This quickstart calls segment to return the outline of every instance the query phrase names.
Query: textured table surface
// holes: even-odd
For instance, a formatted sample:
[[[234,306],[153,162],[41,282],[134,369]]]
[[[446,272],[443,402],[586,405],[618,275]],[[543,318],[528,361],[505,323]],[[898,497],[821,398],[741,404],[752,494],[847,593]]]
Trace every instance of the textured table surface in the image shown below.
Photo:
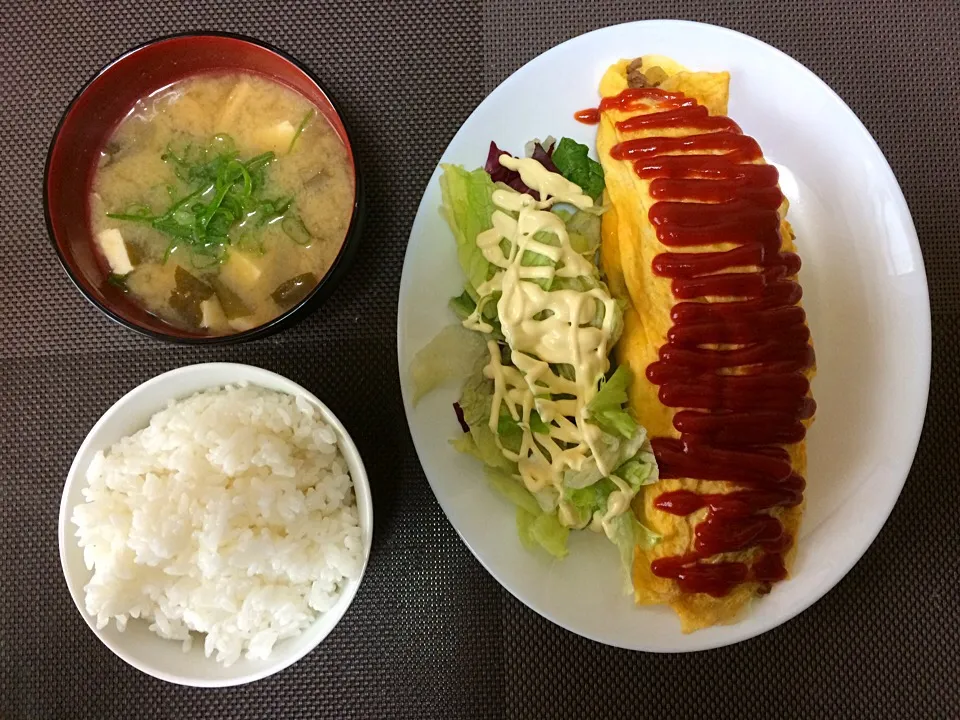
[[[960,400],[960,238],[956,222],[960,192],[960,12],[955,0],[772,3],[761,0],[484,3],[275,2],[243,3],[62,0],[48,3],[0,3],[4,30],[0,45],[0,222],[0,719],[277,718],[823,717],[960,718],[960,458],[955,416]],[[901,182],[919,233],[930,283],[934,346],[930,404],[920,450],[900,502],[873,547],[842,583],[815,606],[779,629],[734,647],[682,657],[630,653],[590,643],[546,622],[512,598],[473,559],[436,504],[413,449],[402,412],[395,352],[395,309],[404,247],[421,192],[444,146],[480,100],[518,66],[559,42],[608,23],[671,16],[715,23],[749,33],[793,55],[836,89],[875,136]],[[231,349],[184,349],[146,340],[107,321],[80,297],[58,265],[42,224],[41,178],[48,141],[68,100],[98,68],[130,46],[157,36],[192,29],[229,30],[253,35],[288,50],[312,68],[340,101],[354,132],[370,199],[366,234],[357,264],[322,311],[277,337]],[[194,690],[161,683],[125,665],[95,639],[72,604],[59,569],[56,527],[61,486],[73,455],[91,425],[121,394],[161,371],[211,359],[247,362],[284,374],[320,395],[351,429],[371,472],[377,520],[371,566],[351,610],[325,643],[293,667],[266,680],[235,689]]]

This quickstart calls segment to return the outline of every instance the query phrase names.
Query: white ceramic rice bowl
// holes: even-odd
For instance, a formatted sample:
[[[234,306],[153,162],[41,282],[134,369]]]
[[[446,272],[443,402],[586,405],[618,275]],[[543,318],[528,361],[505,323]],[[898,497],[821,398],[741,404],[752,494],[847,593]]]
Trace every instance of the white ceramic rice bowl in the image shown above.
[[[61,563],[68,588],[75,603],[90,628],[109,649],[130,665],[154,677],[173,683],[198,687],[217,687],[239,685],[269,676],[289,666],[311,651],[330,633],[347,610],[357,592],[370,555],[373,526],[373,507],[368,479],[358,451],[342,424],[326,406],[304,388],[275,373],[248,365],[225,363],[208,363],[184,367],[160,375],[142,384],[118,400],[96,423],[83,442],[68,473],[61,502],[59,522],[59,544]],[[130,620],[122,633],[113,621],[101,630],[96,627],[96,618],[85,612],[84,587],[93,575],[85,566],[83,550],[78,545],[75,526],[71,521],[73,509],[84,500],[81,490],[85,487],[87,469],[95,454],[147,425],[152,415],[165,408],[169,400],[184,398],[202,390],[240,382],[246,382],[268,389],[303,397],[319,409],[321,419],[336,431],[340,451],[347,465],[354,487],[362,539],[362,568],[358,578],[346,582],[334,606],[298,636],[278,641],[268,659],[252,660],[242,657],[228,668],[204,655],[202,639],[195,640],[190,652],[183,652],[181,642],[163,639],[149,630],[147,621]]]

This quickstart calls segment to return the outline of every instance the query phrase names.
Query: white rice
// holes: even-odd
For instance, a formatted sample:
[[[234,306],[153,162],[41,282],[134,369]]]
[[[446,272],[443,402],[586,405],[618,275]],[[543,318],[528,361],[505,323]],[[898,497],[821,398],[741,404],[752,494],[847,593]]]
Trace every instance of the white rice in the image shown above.
[[[182,641],[184,652],[192,647],[192,632],[204,634],[204,653],[229,666],[243,654],[252,659],[266,658],[279,640],[297,635],[334,605],[347,578],[358,579],[362,566],[362,540],[352,482],[333,429],[320,419],[319,411],[304,399],[254,386],[240,385],[205,391],[171,404],[151,418],[149,426],[96,455],[87,472],[86,502],[77,506],[72,517],[92,580],[85,587],[85,606],[102,629],[113,619],[122,631],[130,618],[143,618],[160,637]]]

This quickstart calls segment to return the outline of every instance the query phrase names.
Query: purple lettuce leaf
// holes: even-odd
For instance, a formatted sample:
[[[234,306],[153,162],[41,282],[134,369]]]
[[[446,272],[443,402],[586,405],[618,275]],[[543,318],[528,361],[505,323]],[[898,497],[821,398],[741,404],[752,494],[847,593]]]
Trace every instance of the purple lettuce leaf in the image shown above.
[[[468,433],[471,429],[465,419],[464,413],[462,408],[458,402],[454,402],[453,406],[458,422],[461,428],[464,433]]]
[[[540,197],[538,192],[531,189],[522,181],[519,172],[504,167],[499,160],[500,156],[505,154],[511,157],[515,156],[498,148],[495,142],[491,141],[490,147],[484,168],[490,175],[494,182],[502,182],[518,192],[529,194],[539,201]],[[553,145],[547,150],[540,143],[536,143],[532,157],[538,161],[549,171],[558,172],[551,158]]]

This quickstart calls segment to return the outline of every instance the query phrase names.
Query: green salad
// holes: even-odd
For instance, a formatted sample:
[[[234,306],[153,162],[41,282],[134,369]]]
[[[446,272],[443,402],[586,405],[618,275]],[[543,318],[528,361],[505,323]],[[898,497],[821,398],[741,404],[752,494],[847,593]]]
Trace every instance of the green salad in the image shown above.
[[[635,546],[649,547],[659,539],[639,521],[631,505],[642,486],[657,481],[658,471],[646,432],[627,409],[630,369],[611,367],[610,354],[622,331],[622,309],[604,284],[598,265],[603,172],[584,146],[566,138],[528,144],[526,157],[513,157],[492,143],[485,167],[470,171],[455,165],[441,166],[442,213],[452,231],[465,280],[463,293],[449,301],[457,320],[419,352],[413,362],[414,401],[449,378],[465,378],[455,410],[463,432],[451,442],[456,449],[482,460],[490,484],[515,506],[517,531],[524,546],[564,558],[570,531],[589,529],[603,534],[618,547],[629,576]]]

